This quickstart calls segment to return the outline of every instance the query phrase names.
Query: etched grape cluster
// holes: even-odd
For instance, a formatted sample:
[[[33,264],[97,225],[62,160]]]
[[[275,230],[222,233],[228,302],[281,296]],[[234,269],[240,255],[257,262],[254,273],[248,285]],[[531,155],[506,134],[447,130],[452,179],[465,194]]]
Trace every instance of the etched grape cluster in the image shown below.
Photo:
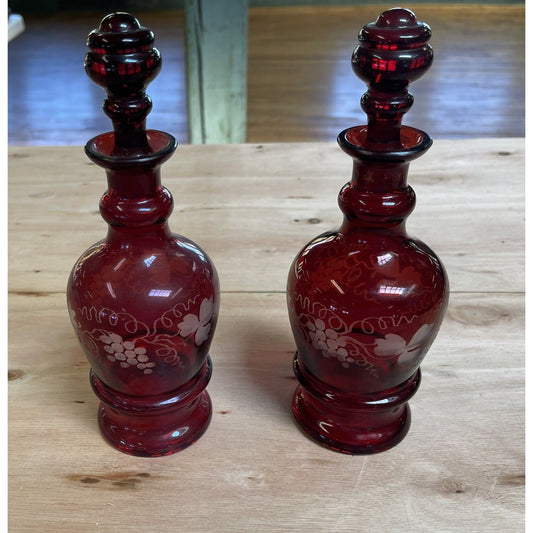
[[[107,354],[107,359],[112,362],[119,362],[122,368],[126,368],[133,366],[140,370],[143,370],[144,374],[152,374],[152,368],[156,366],[156,363],[150,362],[145,347],[135,347],[135,343],[131,341],[124,341],[121,336],[114,333],[101,335],[100,340],[104,345],[104,349]]]

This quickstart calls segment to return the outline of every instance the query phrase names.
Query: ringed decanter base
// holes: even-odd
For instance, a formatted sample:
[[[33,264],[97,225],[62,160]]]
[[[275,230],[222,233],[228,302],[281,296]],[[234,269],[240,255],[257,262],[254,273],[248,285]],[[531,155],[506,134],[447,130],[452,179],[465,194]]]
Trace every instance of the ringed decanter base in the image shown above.
[[[307,372],[303,367],[296,352],[294,359],[294,370],[300,384],[293,395],[292,412],[296,422],[305,434],[324,446],[334,451],[354,455],[370,454],[385,451],[395,446],[407,435],[411,421],[411,412],[407,402],[415,393],[420,385],[421,375],[420,370],[400,386],[374,394],[359,395],[353,394],[346,394],[339,390],[334,390]]]
[[[205,389],[211,377],[212,367],[210,356],[199,373],[180,388],[169,393],[152,396],[134,397],[123,394],[109,388],[91,371],[90,382],[94,392],[101,401],[98,412],[98,422],[102,434],[111,445],[123,452],[134,456],[155,457],[167,455],[180,451],[195,442],[205,433],[211,420],[212,408],[210,397]]]

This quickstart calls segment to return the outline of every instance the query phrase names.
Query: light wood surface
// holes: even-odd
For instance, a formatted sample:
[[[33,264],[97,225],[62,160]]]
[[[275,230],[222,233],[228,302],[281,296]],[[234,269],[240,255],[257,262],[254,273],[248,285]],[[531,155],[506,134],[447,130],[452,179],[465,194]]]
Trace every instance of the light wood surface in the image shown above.
[[[338,131],[367,121],[358,104],[366,86],[352,73],[350,59],[359,29],[394,4],[361,5],[355,0],[352,6],[315,6],[250,8],[248,22],[248,95],[247,120],[248,142],[335,141]],[[429,72],[411,86],[415,102],[405,121],[429,132],[436,139],[524,136],[525,78],[525,5],[441,4],[416,4],[407,6],[432,27],[435,61]],[[14,145],[82,145],[91,137],[111,128],[109,119],[100,110],[105,93],[88,79],[83,69],[87,35],[106,13],[87,13],[63,12],[49,17],[26,16],[26,31],[8,46],[9,142]],[[163,59],[163,70],[147,90],[155,105],[148,119],[148,125],[172,133],[181,142],[188,142],[187,94],[185,72],[184,12],[176,10],[163,12],[134,12],[141,22],[153,30]]]
[[[524,139],[496,139],[464,141],[436,141],[429,153],[411,165],[410,182],[418,194],[418,205],[408,224],[409,232],[427,242],[440,256],[448,270],[452,290],[448,312],[439,335],[422,366],[422,386],[410,403],[414,420],[406,440],[388,452],[366,457],[341,455],[318,446],[299,432],[290,417],[290,399],[296,383],[290,369],[294,346],[287,318],[284,288],[290,262],[307,240],[341,222],[335,195],[351,174],[351,160],[332,143],[200,146],[182,146],[163,168],[163,182],[173,193],[176,205],[170,227],[201,244],[217,265],[223,298],[212,351],[215,372],[208,388],[215,410],[209,431],[192,447],[172,456],[154,459],[130,457],[112,449],[99,435],[96,418],[97,401],[88,383],[89,368],[69,323],[64,294],[69,270],[86,247],[106,234],[96,207],[105,187],[104,172],[86,159],[80,147],[12,147],[9,152],[9,532],[333,532],[517,532],[524,528]]]

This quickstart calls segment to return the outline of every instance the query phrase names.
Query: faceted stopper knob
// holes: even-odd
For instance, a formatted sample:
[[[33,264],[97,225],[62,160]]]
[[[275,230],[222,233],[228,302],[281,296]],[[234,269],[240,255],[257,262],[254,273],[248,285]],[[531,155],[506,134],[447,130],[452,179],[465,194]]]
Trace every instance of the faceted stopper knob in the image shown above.
[[[85,58],[85,70],[91,80],[105,89],[108,95],[103,104],[104,113],[112,120],[115,136],[115,153],[120,154],[126,151],[150,152],[145,129],[146,118],[152,107],[151,99],[145,94],[146,87],[159,73],[161,66],[161,58],[158,50],[153,47],[154,39],[153,32],[142,26],[136,18],[127,13],[112,13],[101,20],[100,26],[89,34],[87,43],[89,50]]]
[[[381,14],[376,21],[362,28],[358,37],[359,44],[354,51],[352,57],[352,69],[368,86],[368,91],[361,97],[361,107],[368,116],[368,126],[367,139],[369,143],[377,143],[400,144],[400,133],[402,117],[409,110],[413,103],[413,97],[408,91],[409,84],[423,75],[430,68],[433,58],[433,50],[428,43],[431,36],[431,30],[428,25],[418,20],[412,11],[402,8],[393,8]]]

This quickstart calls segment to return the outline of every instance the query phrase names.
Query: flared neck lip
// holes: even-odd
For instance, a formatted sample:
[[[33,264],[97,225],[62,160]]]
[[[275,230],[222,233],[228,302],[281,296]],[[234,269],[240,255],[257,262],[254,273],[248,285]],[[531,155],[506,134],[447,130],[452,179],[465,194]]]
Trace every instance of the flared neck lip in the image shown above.
[[[352,157],[362,161],[366,161],[401,164],[402,163],[407,163],[421,156],[430,148],[433,143],[432,138],[424,131],[408,126],[401,126],[402,149],[387,150],[385,144],[382,150],[373,149],[369,147],[365,141],[367,128],[365,125],[348,128],[340,132],[337,138],[338,144],[343,151]]]
[[[128,168],[139,166],[148,167],[155,167],[160,165],[170,158],[179,144],[173,135],[157,130],[147,130],[146,134],[149,146],[152,150],[151,152],[141,153],[132,155],[132,153],[116,154],[112,152],[114,145],[114,133],[112,131],[100,134],[90,139],[86,144],[84,149],[87,156],[96,164],[110,170]]]

